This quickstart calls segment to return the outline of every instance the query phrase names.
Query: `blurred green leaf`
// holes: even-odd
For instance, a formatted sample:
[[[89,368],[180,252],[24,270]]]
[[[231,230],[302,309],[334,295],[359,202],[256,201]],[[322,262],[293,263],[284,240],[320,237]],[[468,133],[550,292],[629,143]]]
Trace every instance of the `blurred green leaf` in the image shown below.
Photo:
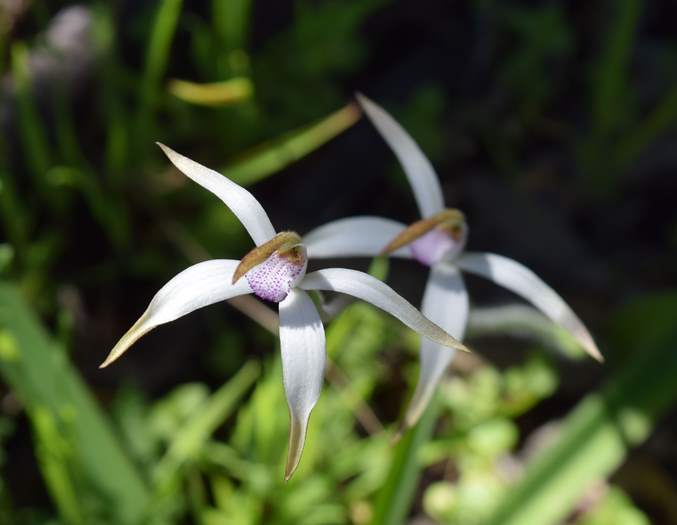
[[[85,499],[96,503],[96,508],[107,509],[109,522],[135,525],[143,521],[149,498],[147,487],[122,450],[108,422],[77,373],[67,360],[65,354],[52,343],[18,293],[9,285],[0,283],[0,373],[26,407],[36,429],[36,438],[43,451],[41,458],[49,489],[62,510],[64,519],[71,523],[77,523],[80,518],[76,513],[84,511],[80,505],[76,511],[66,480],[64,468],[77,469],[79,481],[74,488],[78,504]],[[69,440],[61,444],[51,435],[56,431]],[[82,523],[94,523],[84,513]]]
[[[152,114],[155,109],[160,91],[160,84],[169,60],[172,42],[175,34],[182,6],[182,0],[161,0],[155,15],[146,53],[144,71],[139,86],[138,131],[140,141],[148,140],[151,130],[149,129],[152,121]]]
[[[355,104],[350,104],[315,124],[306,126],[260,146],[248,153],[244,154],[242,159],[233,163],[222,170],[224,175],[242,185],[250,185],[261,180],[309,154],[336,136],[356,122],[360,116],[360,112]]]
[[[253,86],[251,80],[246,77],[237,77],[225,81],[202,84],[176,79],[170,81],[168,85],[168,89],[171,94],[183,101],[197,105],[214,106],[218,106],[238,103],[247,100],[251,97],[253,90]]]
[[[176,429],[168,446],[167,452],[157,465],[154,476],[159,487],[159,498],[167,497],[176,484],[179,471],[189,460],[195,460],[207,441],[213,433],[235,409],[236,404],[253,384],[259,375],[259,366],[253,361],[245,364],[237,374],[212,395],[201,401],[200,399],[188,400],[192,407],[190,417],[181,424],[180,428]],[[180,396],[179,401],[186,400],[185,396]],[[183,392],[191,394],[194,389],[187,392],[184,388]]]
[[[431,436],[440,411],[440,404],[434,398],[416,425],[407,431],[396,446],[392,458],[388,474],[375,502],[372,525],[399,525],[404,523],[410,509],[421,474],[421,463],[418,453],[419,447]]]
[[[11,50],[12,77],[17,97],[19,117],[19,125],[24,156],[33,174],[35,187],[47,197],[48,196],[44,175],[51,163],[51,154],[45,128],[38,112],[32,90],[29,66],[29,51],[23,43],[15,43]],[[48,198],[47,203],[52,201]]]
[[[524,477],[509,493],[497,508],[488,523],[494,525],[527,525],[532,524],[545,525],[557,523],[567,515],[593,483],[608,476],[621,464],[630,448],[643,442],[650,432],[654,423],[677,397],[677,383],[674,379],[677,374],[677,327],[672,320],[657,338],[652,328],[652,320],[657,312],[661,312],[666,298],[660,298],[653,303],[644,300],[644,308],[635,310],[632,326],[640,341],[632,341],[633,354],[599,392],[588,395],[565,419],[560,437],[553,446],[545,450],[530,464]],[[653,338],[641,337],[642,332],[646,334],[654,333]],[[677,299],[673,293],[672,303]]]

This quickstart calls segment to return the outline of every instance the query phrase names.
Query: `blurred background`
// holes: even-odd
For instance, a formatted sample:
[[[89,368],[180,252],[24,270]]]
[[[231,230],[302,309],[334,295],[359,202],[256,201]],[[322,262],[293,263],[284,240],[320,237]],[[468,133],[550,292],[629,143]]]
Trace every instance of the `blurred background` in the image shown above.
[[[159,0],[96,2],[1,0],[0,17],[0,524],[397,524],[635,525],[677,523],[677,322],[677,147],[677,75],[676,4],[665,0],[548,1],[334,0]],[[468,342],[477,353],[458,357],[422,423],[395,445],[389,443],[418,374],[417,337],[380,312],[356,302],[328,326],[328,381],[313,415],[302,464],[291,482],[282,481],[288,426],[276,337],[252,318],[270,319],[257,303],[214,305],[154,331],[106,371],[96,368],[163,283],[191,263],[210,258],[240,258],[252,247],[246,232],[221,202],[172,169],[154,142],[158,140],[251,188],[278,228],[305,232],[328,221],[356,214],[381,215],[409,223],[418,218],[413,196],[393,155],[351,100],[360,90],[390,111],[416,139],[438,170],[448,204],[466,212],[470,226],[469,249],[501,253],[529,266],[565,298],[594,334],[608,362],[602,366],[586,358],[569,337],[502,289],[468,276],[473,307]],[[427,276],[423,268],[408,261],[344,260],[338,264],[372,271],[417,305]]]

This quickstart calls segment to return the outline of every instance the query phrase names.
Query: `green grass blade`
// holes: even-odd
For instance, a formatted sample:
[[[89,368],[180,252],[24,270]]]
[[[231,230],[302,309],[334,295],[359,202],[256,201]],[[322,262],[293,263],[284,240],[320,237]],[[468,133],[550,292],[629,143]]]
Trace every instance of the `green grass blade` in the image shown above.
[[[623,138],[617,146],[617,161],[619,169],[627,168],[647,147],[653,143],[672,126],[677,122],[677,88],[674,88],[663,100],[646,118],[630,129],[627,136]]]
[[[434,399],[417,424],[405,434],[397,444],[393,455],[393,459],[385,482],[377,497],[374,509],[374,514],[371,525],[398,525],[404,523],[411,507],[421,474],[421,466],[418,451],[423,443],[430,439],[440,412],[439,406]]]
[[[42,192],[47,193],[45,174],[51,163],[51,154],[45,129],[42,124],[31,88],[31,82],[29,68],[29,51],[23,43],[17,43],[12,46],[11,53],[12,78],[14,82],[18,106],[19,126],[24,155],[33,174],[36,187]]]
[[[241,160],[227,167],[222,171],[224,175],[242,185],[250,185],[263,179],[305,156],[326,143],[352,125],[360,118],[360,112],[356,105],[350,104],[325,118],[317,123],[292,132],[259,147],[249,153]]]
[[[250,79],[246,77],[236,77],[225,81],[210,83],[197,83],[176,79],[170,81],[168,85],[168,89],[171,94],[183,101],[193,104],[207,106],[222,106],[240,103],[250,98],[253,91],[253,85]]]
[[[235,50],[244,48],[249,26],[249,15],[251,7],[251,0],[230,0],[226,2],[219,0],[212,0],[212,15],[214,28],[214,32],[217,34],[226,53]]]
[[[632,55],[634,41],[643,4],[638,0],[623,0],[607,4],[613,13],[605,46],[596,62],[593,77],[593,106],[594,132],[597,137],[605,137],[614,130],[624,115],[622,110],[627,103],[628,75]]]
[[[72,445],[60,432],[58,423],[50,412],[43,407],[36,407],[30,415],[36,439],[35,453],[43,475],[60,514],[68,524],[86,524],[85,511],[79,502],[75,480],[73,478],[72,467],[74,451]]]
[[[547,525],[561,522],[595,481],[607,477],[621,464],[630,448],[638,445],[646,439],[656,418],[662,414],[677,397],[677,351],[677,331],[673,329],[669,337],[653,349],[644,348],[618,372],[600,392],[588,395],[565,421],[562,433],[558,441],[534,460],[524,477],[499,505],[488,523],[492,525]]]
[[[111,523],[136,524],[143,522],[144,513],[149,500],[149,493],[145,484],[122,450],[108,421],[94,400],[77,372],[67,360],[64,352],[54,345],[19,294],[9,285],[0,283],[0,374],[24,404],[38,431],[56,427],[62,436],[67,436],[69,450],[73,457],[67,466],[77,472],[79,481],[77,488],[78,501],[95,501],[97,508],[107,509]],[[68,501],[68,495],[55,495],[56,486],[49,486],[57,501]],[[63,476],[57,462],[48,475]]]
[[[161,502],[163,498],[169,496],[178,480],[179,471],[189,460],[195,460],[214,432],[234,410],[237,404],[251,387],[260,375],[260,366],[252,361],[245,364],[238,373],[214,393],[185,425],[169,445],[167,452],[158,465],[154,475],[158,485],[157,502]]]
[[[162,0],[156,13],[146,53],[145,67],[140,84],[138,117],[139,133],[141,140],[147,139],[151,133],[150,126],[153,112],[157,104],[161,88],[160,84],[168,63],[173,38],[177,27],[182,5],[182,0]]]

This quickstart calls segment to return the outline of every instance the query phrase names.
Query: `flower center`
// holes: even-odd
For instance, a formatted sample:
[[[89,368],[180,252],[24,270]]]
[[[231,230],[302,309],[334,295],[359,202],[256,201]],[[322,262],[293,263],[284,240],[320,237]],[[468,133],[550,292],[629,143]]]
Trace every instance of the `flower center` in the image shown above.
[[[463,227],[459,227],[458,231],[447,231],[446,229],[438,228],[433,229],[412,242],[409,247],[415,259],[427,266],[432,266],[445,259],[449,260],[455,258],[463,249],[465,245],[467,234],[467,228]]]
[[[262,299],[274,302],[280,302],[285,299],[291,289],[304,277],[307,266],[307,257],[306,248],[300,243],[301,239],[299,235],[294,232],[281,232],[267,242],[253,249],[243,258],[233,274],[232,280],[233,284],[244,276],[255,294]]]
[[[467,227],[464,214],[456,209],[445,209],[428,218],[417,221],[399,233],[383,250],[384,255],[408,245],[414,257],[423,264],[431,266],[445,259],[449,260],[455,258],[464,248],[467,236]]]
[[[306,252],[305,247],[299,245],[284,253],[275,252],[267,259],[247,272],[245,276],[255,295],[262,299],[273,302],[280,302],[284,300],[290,291],[305,275],[307,264]]]

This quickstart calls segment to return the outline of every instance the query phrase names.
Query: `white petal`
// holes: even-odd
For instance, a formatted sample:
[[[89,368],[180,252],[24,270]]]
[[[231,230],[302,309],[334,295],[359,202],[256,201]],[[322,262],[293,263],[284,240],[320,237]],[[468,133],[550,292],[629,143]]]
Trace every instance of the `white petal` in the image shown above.
[[[117,343],[101,366],[106,367],[122,355],[138,339],[157,326],[174,320],[193,311],[202,307],[240,295],[251,293],[251,288],[244,278],[234,285],[231,282],[233,273],[239,262],[234,260],[209,260],[192,266],[181,272],[164,285],[156,294],[143,314],[137,321]]]
[[[590,356],[602,362],[603,358],[590,334],[582,322],[560,296],[530,270],[516,261],[499,255],[488,253],[466,253],[456,260],[456,264],[461,268],[489,279],[528,300],[553,321],[559,324],[572,333]]]
[[[233,182],[223,175],[200,164],[178,153],[165,145],[157,143],[173,164],[182,172],[191,179],[220,198],[237,217],[243,225],[257,245],[261,245],[271,239],[276,233],[265,211],[261,205],[250,192]]]
[[[295,470],[300,460],[304,445],[309,416],[319,397],[323,381],[326,357],[325,350],[325,332],[318,313],[311,299],[304,291],[295,289],[279,304],[280,324],[280,338],[284,386],[290,413],[290,428],[288,458],[285,469],[285,479],[289,479]]]
[[[450,264],[439,264],[432,267],[423,298],[422,307],[423,314],[459,340],[463,338],[467,322],[469,305],[467,292],[459,270]],[[416,423],[429,403],[439,382],[455,354],[455,350],[438,344],[426,339],[421,339],[421,362],[419,376],[419,381],[404,418],[404,428],[411,427]]]
[[[420,211],[423,218],[427,218],[440,211],[444,208],[444,199],[438,178],[430,162],[410,135],[381,107],[363,95],[357,94],[357,99],[367,115],[396,155],[402,165],[411,186]]]
[[[301,288],[309,290],[327,290],[348,294],[368,302],[389,313],[420,334],[442,345],[467,351],[466,347],[424,316],[413,306],[383,282],[363,272],[340,268],[329,268],[307,274],[300,284]]]
[[[309,258],[354,257],[362,256],[371,257],[378,256],[390,241],[402,231],[406,226],[396,221],[385,218],[369,216],[359,216],[334,221],[321,226],[303,236],[303,243],[307,248]],[[392,254],[394,256],[411,258],[411,251],[405,247]]]

